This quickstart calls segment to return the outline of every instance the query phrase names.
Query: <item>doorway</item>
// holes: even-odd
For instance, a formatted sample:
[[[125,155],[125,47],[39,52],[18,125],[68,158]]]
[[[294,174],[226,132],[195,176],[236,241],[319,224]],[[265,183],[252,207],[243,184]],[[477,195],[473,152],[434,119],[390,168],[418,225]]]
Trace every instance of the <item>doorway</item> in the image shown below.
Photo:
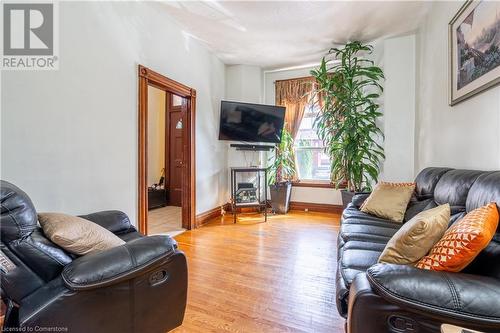
[[[145,234],[169,233],[174,235],[180,231],[194,227],[195,211],[194,128],[196,97],[196,91],[147,68],[139,64],[139,146],[138,219],[139,231]]]

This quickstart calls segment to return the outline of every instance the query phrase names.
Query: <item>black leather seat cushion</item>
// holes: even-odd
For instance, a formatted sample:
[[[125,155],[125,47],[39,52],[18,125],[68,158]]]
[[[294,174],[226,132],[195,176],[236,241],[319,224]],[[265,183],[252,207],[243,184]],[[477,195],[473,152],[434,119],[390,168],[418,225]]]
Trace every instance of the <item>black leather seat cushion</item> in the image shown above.
[[[360,225],[362,224],[354,225],[345,225],[341,227],[340,236],[343,240],[345,242],[357,240],[361,240],[370,241],[374,243],[381,243],[386,244],[392,236],[396,233],[397,229],[388,227],[388,228],[378,226],[366,225]]]
[[[380,243],[380,247],[369,245],[373,245],[367,242],[356,242],[347,242],[342,250],[343,254],[340,261],[341,273],[347,286],[351,284],[356,275],[361,272],[365,272],[368,268],[377,263],[378,259],[384,248],[385,244]]]
[[[349,224],[355,224],[370,225],[386,227],[389,225],[392,225],[398,228],[398,224],[396,222],[392,222],[386,219],[380,218],[363,212],[358,209],[354,205],[350,204],[344,211],[342,215],[342,225]]]
[[[343,211],[342,222],[339,232],[338,243],[338,258],[336,287],[337,289],[337,305],[341,314],[345,316],[347,313],[347,304],[350,286],[355,277],[359,274],[365,272],[368,268],[377,263],[379,257],[388,241],[397,231],[400,228],[401,224],[364,213],[358,210],[356,206],[351,204]]]
[[[344,243],[339,236],[339,241],[343,242],[343,244],[338,250],[338,259],[336,285],[336,301],[339,312],[342,316],[346,316],[350,285],[358,274],[364,273],[368,268],[377,263],[379,257],[385,247],[386,243],[382,242],[375,242],[369,239],[359,240],[349,240]]]

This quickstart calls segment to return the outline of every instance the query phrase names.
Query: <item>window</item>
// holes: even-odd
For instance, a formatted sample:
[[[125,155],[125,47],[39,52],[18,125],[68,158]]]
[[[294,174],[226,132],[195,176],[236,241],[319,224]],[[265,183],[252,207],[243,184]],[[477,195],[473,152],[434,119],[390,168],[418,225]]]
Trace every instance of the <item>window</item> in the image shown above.
[[[316,102],[307,106],[296,137],[295,140],[295,151],[297,162],[298,176],[301,181],[306,181],[323,182],[328,183],[330,180],[330,159],[324,151],[324,145],[322,141],[318,136],[315,129],[313,127],[314,121],[320,109]]]

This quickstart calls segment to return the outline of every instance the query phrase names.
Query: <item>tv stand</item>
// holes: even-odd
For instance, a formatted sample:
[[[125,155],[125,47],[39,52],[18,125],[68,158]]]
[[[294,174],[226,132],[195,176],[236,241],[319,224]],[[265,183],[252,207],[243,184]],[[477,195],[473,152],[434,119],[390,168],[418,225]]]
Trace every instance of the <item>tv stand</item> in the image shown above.
[[[230,144],[230,147],[236,148],[236,150],[255,151],[268,151],[273,149],[276,147],[269,145],[262,145],[244,144]]]
[[[236,223],[237,219],[237,209],[240,208],[256,207],[260,212],[264,214],[264,221],[267,222],[267,168],[239,167],[231,167],[231,207],[233,215],[233,223]],[[252,180],[238,181],[237,175],[241,173],[254,173],[256,178]]]

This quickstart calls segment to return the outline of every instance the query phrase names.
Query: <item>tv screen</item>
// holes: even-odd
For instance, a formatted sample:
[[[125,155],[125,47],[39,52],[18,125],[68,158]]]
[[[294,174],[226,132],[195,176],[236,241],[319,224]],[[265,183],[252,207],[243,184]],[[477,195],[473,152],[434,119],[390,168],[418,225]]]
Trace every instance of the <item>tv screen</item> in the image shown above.
[[[250,142],[259,142],[280,143],[282,131],[284,123],[285,111],[285,107],[257,104],[244,103],[227,101],[221,101],[221,110],[219,136],[219,140],[243,141]]]

